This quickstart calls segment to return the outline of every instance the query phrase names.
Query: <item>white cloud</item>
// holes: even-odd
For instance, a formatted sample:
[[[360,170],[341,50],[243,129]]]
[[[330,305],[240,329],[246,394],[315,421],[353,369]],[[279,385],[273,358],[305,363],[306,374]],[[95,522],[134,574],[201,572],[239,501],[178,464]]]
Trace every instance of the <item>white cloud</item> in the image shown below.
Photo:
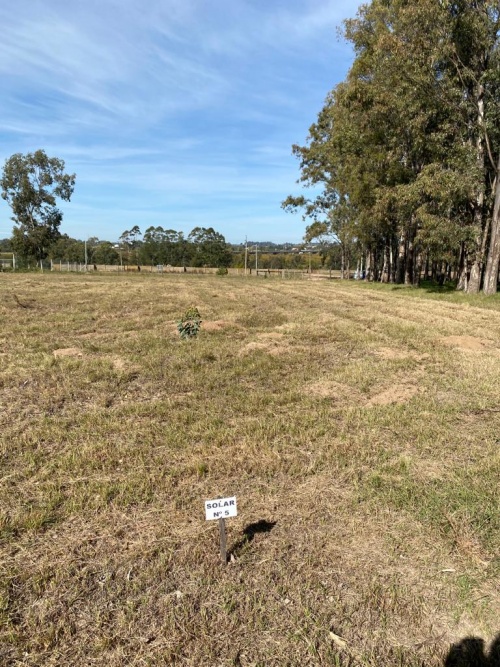
[[[249,201],[262,219],[284,225],[279,203],[294,187],[298,172],[290,144],[304,140],[328,90],[343,76],[351,51],[335,39],[335,28],[343,18],[354,15],[358,3],[351,0],[219,0],[210,3],[205,0],[86,0],[20,0],[0,6],[2,37],[0,44],[0,72],[3,92],[0,101],[0,130],[3,140],[3,156],[42,148],[65,159],[68,170],[78,173],[74,201],[65,207],[65,220],[88,225],[104,211],[113,226],[111,210],[131,216],[165,210],[187,221],[199,202],[204,200],[207,219],[247,220]],[[9,212],[0,205],[1,222]]]

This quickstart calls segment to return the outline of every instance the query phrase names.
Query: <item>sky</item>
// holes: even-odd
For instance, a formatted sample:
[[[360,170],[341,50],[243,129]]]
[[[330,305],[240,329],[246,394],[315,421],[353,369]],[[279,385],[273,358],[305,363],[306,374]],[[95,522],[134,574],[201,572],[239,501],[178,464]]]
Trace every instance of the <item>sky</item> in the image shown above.
[[[67,173],[77,173],[72,201],[59,204],[64,216],[61,231],[79,239],[93,236],[112,241],[137,224],[143,233],[151,225],[189,233],[195,226],[212,227],[233,244],[245,241],[298,242],[306,229],[301,215],[282,212],[280,204],[290,194],[299,194],[299,163],[290,151],[294,142],[303,145],[329,91],[345,77],[354,57],[350,46],[337,36],[343,20],[356,15],[358,0],[125,0],[18,0],[0,3],[0,73],[2,84],[0,100],[0,166],[13,154],[43,149],[49,156],[64,159]],[[11,236],[10,207],[0,199],[0,238]]]

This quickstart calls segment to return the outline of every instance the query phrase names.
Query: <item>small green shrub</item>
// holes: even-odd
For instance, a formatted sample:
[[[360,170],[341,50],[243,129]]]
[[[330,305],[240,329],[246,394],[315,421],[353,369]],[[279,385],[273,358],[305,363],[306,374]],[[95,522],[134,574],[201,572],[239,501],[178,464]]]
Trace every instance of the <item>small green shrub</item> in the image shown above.
[[[228,273],[228,269],[225,267],[219,267],[216,272],[216,275],[220,276],[229,274]]]
[[[182,318],[177,324],[177,328],[180,334],[181,338],[191,338],[196,337],[201,327],[202,322],[200,314],[198,310],[195,306],[192,306],[187,309]]]

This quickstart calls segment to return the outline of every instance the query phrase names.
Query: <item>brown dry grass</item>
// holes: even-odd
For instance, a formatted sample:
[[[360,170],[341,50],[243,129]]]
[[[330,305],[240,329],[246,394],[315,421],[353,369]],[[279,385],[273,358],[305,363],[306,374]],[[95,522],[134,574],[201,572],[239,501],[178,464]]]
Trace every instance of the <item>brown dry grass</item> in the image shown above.
[[[471,633],[489,641],[499,629],[499,451],[500,302],[496,299],[415,298],[415,293],[326,282],[261,281],[213,276],[119,276],[9,275],[0,277],[0,431],[1,435],[0,510],[0,663],[7,666],[153,665],[228,666],[308,665],[431,666],[440,665],[450,644]],[[239,516],[227,523],[231,560],[225,569],[218,561],[216,524],[204,522],[203,500],[225,494],[238,496]],[[198,306],[205,323],[197,340],[181,342],[174,323],[191,303]]]

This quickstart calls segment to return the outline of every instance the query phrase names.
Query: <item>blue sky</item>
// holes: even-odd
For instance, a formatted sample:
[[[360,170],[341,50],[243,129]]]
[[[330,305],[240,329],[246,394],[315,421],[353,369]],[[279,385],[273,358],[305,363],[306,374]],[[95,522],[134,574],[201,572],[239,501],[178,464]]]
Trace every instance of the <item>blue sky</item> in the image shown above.
[[[299,241],[305,226],[300,215],[286,214],[279,205],[288,194],[298,193],[298,162],[291,154],[292,143],[303,144],[328,91],[344,78],[352,61],[352,49],[335,34],[343,19],[356,15],[358,0],[101,0],[20,0],[0,3],[0,73],[3,87],[0,99],[0,162],[17,152],[33,152],[39,148],[66,161],[66,170],[78,174],[72,202],[61,205],[64,215],[61,231],[78,238],[94,236],[115,241],[124,230],[138,224],[142,232],[151,225],[188,232],[195,226],[212,226],[234,244],[244,240]],[[0,238],[11,235],[10,208],[0,199]]]

